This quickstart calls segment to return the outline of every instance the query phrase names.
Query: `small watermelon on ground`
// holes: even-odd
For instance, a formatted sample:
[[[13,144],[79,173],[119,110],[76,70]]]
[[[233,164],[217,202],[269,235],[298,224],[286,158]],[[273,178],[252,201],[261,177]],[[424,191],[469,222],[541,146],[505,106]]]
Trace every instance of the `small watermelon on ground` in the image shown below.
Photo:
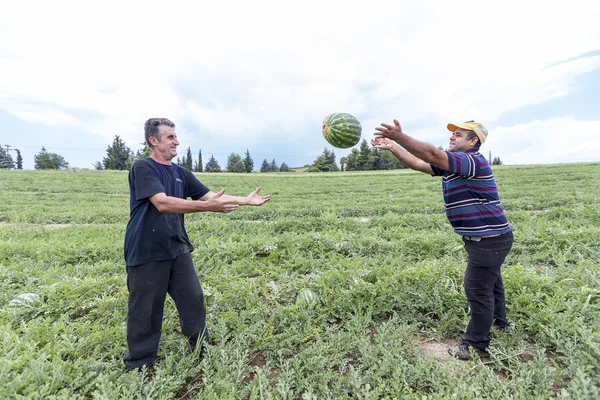
[[[316,306],[318,303],[319,299],[317,294],[309,289],[304,289],[297,295],[296,300],[296,304],[300,306],[307,306],[311,308]]]
[[[329,115],[324,119],[322,132],[325,139],[333,146],[337,148],[349,148],[357,144],[361,137],[362,130],[360,122],[352,115],[345,113],[334,113]]]
[[[32,293],[27,293],[16,296],[9,303],[9,307],[16,308],[20,308],[25,307],[29,308],[33,307],[36,302],[39,301],[39,295]]]

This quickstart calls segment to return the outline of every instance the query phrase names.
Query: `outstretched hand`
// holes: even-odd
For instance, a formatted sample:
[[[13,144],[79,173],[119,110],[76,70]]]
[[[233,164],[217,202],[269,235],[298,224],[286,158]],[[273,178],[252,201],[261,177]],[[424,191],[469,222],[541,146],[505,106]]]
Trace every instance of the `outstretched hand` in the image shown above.
[[[381,123],[381,127],[376,127],[375,130],[378,131],[374,133],[375,139],[380,138],[385,138],[390,139],[397,142],[401,138],[403,134],[402,129],[398,120],[394,119],[394,125],[390,125],[385,123]]]
[[[371,145],[376,148],[390,150],[393,148],[395,142],[390,139],[388,139],[378,136],[380,137],[374,137],[371,141]]]
[[[206,205],[209,211],[218,212],[228,213],[236,210],[239,208],[239,204],[234,200],[222,197],[224,193],[224,189],[222,189],[217,193],[213,197],[206,201]]]
[[[259,206],[270,200],[271,196],[272,195],[260,195],[258,194],[262,188],[260,186],[252,192],[246,197],[247,201],[247,205]]]

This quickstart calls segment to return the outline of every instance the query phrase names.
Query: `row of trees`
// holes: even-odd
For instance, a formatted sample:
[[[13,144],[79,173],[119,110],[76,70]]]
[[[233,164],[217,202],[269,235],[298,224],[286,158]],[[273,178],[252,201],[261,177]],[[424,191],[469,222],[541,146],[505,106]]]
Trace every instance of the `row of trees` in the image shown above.
[[[43,146],[40,152],[34,156],[34,169],[68,169],[69,165],[62,156],[55,153],[49,153]],[[6,150],[0,146],[0,169],[14,169],[23,170],[23,159],[19,149],[13,149],[17,154],[15,162],[10,153],[10,146],[6,146]]]
[[[325,148],[323,152],[307,170],[309,172],[351,171],[382,170],[389,170],[407,168],[390,152],[374,148],[369,145],[365,138],[360,145],[359,149],[353,147],[349,155],[340,159],[341,168],[337,165],[335,153]]]
[[[11,149],[9,145],[6,145],[6,150],[2,147],[0,147],[0,169],[23,169],[23,159],[21,153],[19,149],[14,149],[17,154],[16,161],[14,161],[10,153]]]
[[[322,154],[311,164],[305,166],[308,172],[356,171],[401,169],[406,167],[389,152],[374,148],[369,145],[366,139],[363,139],[359,148],[352,148],[349,155],[340,159],[341,169],[338,165],[334,151],[325,148]],[[134,153],[117,134],[112,144],[107,147],[106,154],[102,161],[97,161],[93,165],[96,170],[129,170],[134,160],[145,157],[150,156],[152,150],[146,146]],[[201,149],[199,150],[197,159],[193,160],[191,148],[188,147],[185,155],[176,159],[176,163],[194,172],[223,172],[217,160],[211,155],[207,163],[203,164]],[[34,156],[34,169],[69,169],[69,164],[60,154],[48,152],[43,146],[41,152]],[[247,148],[244,157],[232,152],[228,157],[225,171],[233,173],[249,173],[253,171],[254,162]],[[12,159],[10,146],[5,146],[6,150],[0,146],[0,169],[23,169],[23,159],[19,149],[14,149],[17,155],[16,161]],[[263,173],[274,172],[288,172],[292,170],[284,161],[279,166],[274,159],[270,162],[264,159],[259,171]],[[493,165],[499,165],[503,163],[499,157],[492,158],[492,154],[490,150],[488,160]]]
[[[146,157],[151,155],[151,149],[143,144],[144,148],[135,153],[125,144],[121,138],[117,135],[112,144],[107,147],[106,154],[102,161],[98,161],[92,165],[98,170],[128,170],[135,159]],[[201,150],[198,151],[197,159],[193,158],[191,147],[188,147],[186,153],[182,156],[176,158],[176,163],[194,172],[222,172],[223,169],[212,154],[208,161],[204,165]],[[248,148],[243,156],[232,152],[228,157],[225,171],[235,173],[249,173],[253,171],[254,167],[254,161],[250,155]],[[287,172],[291,169],[283,162],[279,167],[274,158],[270,164],[265,158],[260,169],[261,172]]]

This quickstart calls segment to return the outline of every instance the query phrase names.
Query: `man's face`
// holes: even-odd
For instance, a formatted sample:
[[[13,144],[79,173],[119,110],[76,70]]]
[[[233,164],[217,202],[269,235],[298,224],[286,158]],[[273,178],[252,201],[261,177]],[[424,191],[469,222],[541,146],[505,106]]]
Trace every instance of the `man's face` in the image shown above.
[[[477,141],[477,136],[469,140],[468,138],[473,131],[463,129],[461,128],[457,128],[450,138],[448,150],[452,152],[464,152],[474,146]]]
[[[151,138],[153,146],[153,152],[157,152],[159,154],[165,159],[170,160],[174,158],[177,154],[177,147],[179,144],[174,128],[162,125],[161,124],[160,129],[159,138]]]

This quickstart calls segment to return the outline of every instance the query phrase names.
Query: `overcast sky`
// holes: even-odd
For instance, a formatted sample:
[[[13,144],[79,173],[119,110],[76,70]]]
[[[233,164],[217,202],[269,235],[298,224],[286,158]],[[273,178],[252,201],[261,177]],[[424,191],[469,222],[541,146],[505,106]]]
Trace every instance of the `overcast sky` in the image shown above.
[[[333,149],[321,135],[321,120],[330,112],[348,112],[360,119],[363,129],[362,137],[369,140],[378,124],[399,119],[405,132],[420,140],[447,147],[449,135],[445,124],[474,119],[483,122],[491,133],[481,152],[498,156],[507,164],[600,161],[600,2],[571,0],[567,2],[527,1],[341,1],[186,1],[137,2],[35,1],[3,1],[0,6],[0,144],[21,149],[26,170],[33,168],[33,157],[44,147],[65,157],[72,167],[89,168],[106,155],[106,149],[118,134],[134,151],[142,147],[144,121],[151,117],[166,117],[175,122],[182,156],[190,146],[195,159],[200,149],[205,163],[212,154],[224,168],[229,153],[243,154],[248,149],[258,169],[264,158],[294,167],[312,163],[324,148]],[[334,149],[338,160],[350,151]]]

